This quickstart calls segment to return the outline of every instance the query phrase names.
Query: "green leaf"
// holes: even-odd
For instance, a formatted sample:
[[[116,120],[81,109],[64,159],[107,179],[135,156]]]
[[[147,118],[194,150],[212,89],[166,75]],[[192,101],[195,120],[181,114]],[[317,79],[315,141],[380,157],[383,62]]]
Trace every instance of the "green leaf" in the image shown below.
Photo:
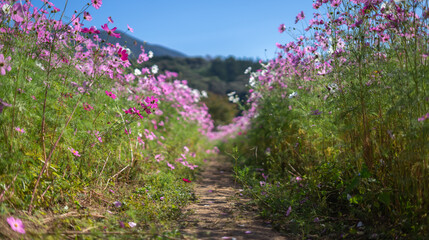
[[[378,197],[379,201],[380,201],[386,205],[389,205],[391,201],[390,196],[391,195],[390,191],[384,191],[380,193]]]
[[[366,166],[363,166],[363,167],[360,173],[360,177],[363,178],[368,178],[372,175],[371,174]]]

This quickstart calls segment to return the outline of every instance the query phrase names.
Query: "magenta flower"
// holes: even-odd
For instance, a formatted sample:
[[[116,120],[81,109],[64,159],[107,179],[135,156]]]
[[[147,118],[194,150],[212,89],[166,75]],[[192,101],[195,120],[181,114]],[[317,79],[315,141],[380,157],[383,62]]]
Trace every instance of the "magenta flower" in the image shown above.
[[[7,220],[8,224],[9,224],[13,231],[23,234],[25,234],[25,230],[23,222],[20,219],[12,217],[8,217]]]
[[[81,156],[78,151],[77,151],[74,149],[70,147],[68,148],[70,152],[71,151],[73,155],[78,156],[76,157],[80,157]]]
[[[126,49],[120,48],[119,47],[118,54],[121,59],[121,60],[126,61],[128,60],[128,55]]]
[[[127,27],[130,32],[134,32],[134,29],[132,28],[127,24]]]
[[[96,29],[96,28],[95,26],[91,26],[88,30],[88,28],[84,28],[80,31],[83,33],[98,34],[100,34],[100,31]]]
[[[112,36],[116,38],[121,38],[120,34],[118,33],[113,32],[118,28],[114,27],[113,29],[109,29],[107,25],[108,24],[105,24],[100,27],[107,32],[109,36]]]
[[[100,8],[102,4],[102,0],[92,0],[92,4],[95,9],[99,9]]]
[[[106,95],[107,95],[113,99],[116,99],[116,95],[111,92],[107,91],[105,91]]]
[[[83,106],[84,110],[88,111],[92,111],[90,110],[94,109],[92,106],[87,103],[83,103]]]
[[[9,56],[5,58],[3,54],[0,54],[0,73],[1,75],[5,75],[7,71],[11,71],[11,67],[9,61],[10,63],[11,57]]]
[[[191,181],[191,180],[184,178],[182,180],[187,183],[190,183]]]

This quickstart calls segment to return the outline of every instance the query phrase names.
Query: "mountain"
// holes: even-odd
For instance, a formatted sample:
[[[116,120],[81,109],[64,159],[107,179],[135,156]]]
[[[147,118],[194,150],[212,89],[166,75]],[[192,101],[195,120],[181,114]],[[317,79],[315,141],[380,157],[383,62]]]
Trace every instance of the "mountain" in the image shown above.
[[[154,56],[166,56],[175,58],[179,57],[180,58],[188,57],[185,54],[175,50],[173,50],[163,46],[154,44],[150,44],[132,36],[124,32],[118,30],[117,32],[121,34],[121,38],[115,38],[108,35],[105,31],[101,31],[99,37],[107,42],[114,44],[119,43],[120,45],[128,47],[131,51],[131,57],[136,59],[141,52],[140,46],[144,47],[146,53],[150,51],[154,52]]]

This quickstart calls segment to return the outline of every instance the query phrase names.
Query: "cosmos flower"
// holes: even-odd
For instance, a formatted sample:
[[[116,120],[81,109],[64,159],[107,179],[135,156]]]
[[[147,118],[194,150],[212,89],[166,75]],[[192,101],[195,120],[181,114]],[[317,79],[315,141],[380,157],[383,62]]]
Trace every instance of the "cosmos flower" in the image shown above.
[[[22,3],[17,3],[13,5],[11,12],[11,16],[12,18],[15,22],[20,23],[24,21],[24,9],[23,5],[20,4]]]
[[[100,8],[102,4],[102,0],[92,0],[92,5],[95,9],[99,9]]]
[[[77,151],[74,149],[70,147],[68,148],[70,152],[71,151],[73,155],[78,156],[76,157],[80,157],[81,156],[78,151]]]
[[[285,24],[281,24],[278,28],[278,30],[281,34],[282,33],[284,32],[286,28],[285,29]]]
[[[106,94],[107,95],[113,99],[116,99],[116,95],[111,92],[106,90],[105,92]]]
[[[102,29],[107,32],[109,36],[112,36],[116,38],[121,38],[120,34],[118,33],[113,32],[118,28],[114,27],[113,29],[109,29],[107,25],[108,24],[105,24],[101,26]]]
[[[190,183],[192,181],[186,178],[183,178],[182,180],[187,183]]]
[[[0,74],[5,76],[6,72],[11,71],[11,67],[10,63],[11,57],[9,56],[5,58],[3,54],[0,54]]]
[[[15,127],[15,130],[21,133],[25,133],[25,130],[21,128],[17,127]]]
[[[134,29],[132,28],[127,24],[127,27],[130,32],[134,32]]]
[[[305,18],[305,16],[303,11],[301,11],[296,17],[295,23],[296,23],[301,20]]]
[[[9,224],[13,231],[23,234],[25,234],[25,230],[23,222],[20,219],[12,217],[8,217],[7,220],[8,224]]]
[[[88,21],[91,21],[92,19],[92,17],[89,12],[84,11],[84,17],[83,18]]]

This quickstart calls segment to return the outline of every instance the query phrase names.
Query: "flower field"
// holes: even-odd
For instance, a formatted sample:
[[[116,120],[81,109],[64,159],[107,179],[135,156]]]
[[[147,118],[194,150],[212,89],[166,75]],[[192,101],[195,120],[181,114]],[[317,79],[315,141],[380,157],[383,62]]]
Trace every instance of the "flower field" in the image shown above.
[[[249,79],[247,99],[240,99],[231,92],[229,99],[240,106],[242,112],[230,124],[216,127],[203,100],[208,93],[188,87],[186,80],[178,80],[178,73],[159,70],[158,66],[140,67],[150,62],[154,54],[141,46],[141,52],[131,53],[128,47],[103,41],[98,35],[104,30],[111,39],[122,38],[110,17],[100,28],[91,25],[91,13],[102,7],[102,0],[91,0],[66,21],[60,7],[44,0],[41,7],[34,6],[31,1],[0,0],[0,237],[32,239],[65,236],[78,239],[93,239],[110,236],[114,239],[128,235],[143,238],[182,238],[180,230],[181,209],[196,199],[192,186],[206,160],[214,161],[221,150],[232,158],[236,178],[244,187],[244,193],[252,197],[262,217],[269,220],[277,230],[292,238],[329,239],[423,239],[428,235],[429,185],[429,49],[428,0],[314,0],[314,13],[299,12],[295,22],[304,26],[301,32],[281,24],[278,28],[280,34],[290,33],[295,40],[288,43],[277,43],[278,53],[274,59],[260,62],[260,69],[246,69]],[[137,65],[130,62],[134,55]]]

